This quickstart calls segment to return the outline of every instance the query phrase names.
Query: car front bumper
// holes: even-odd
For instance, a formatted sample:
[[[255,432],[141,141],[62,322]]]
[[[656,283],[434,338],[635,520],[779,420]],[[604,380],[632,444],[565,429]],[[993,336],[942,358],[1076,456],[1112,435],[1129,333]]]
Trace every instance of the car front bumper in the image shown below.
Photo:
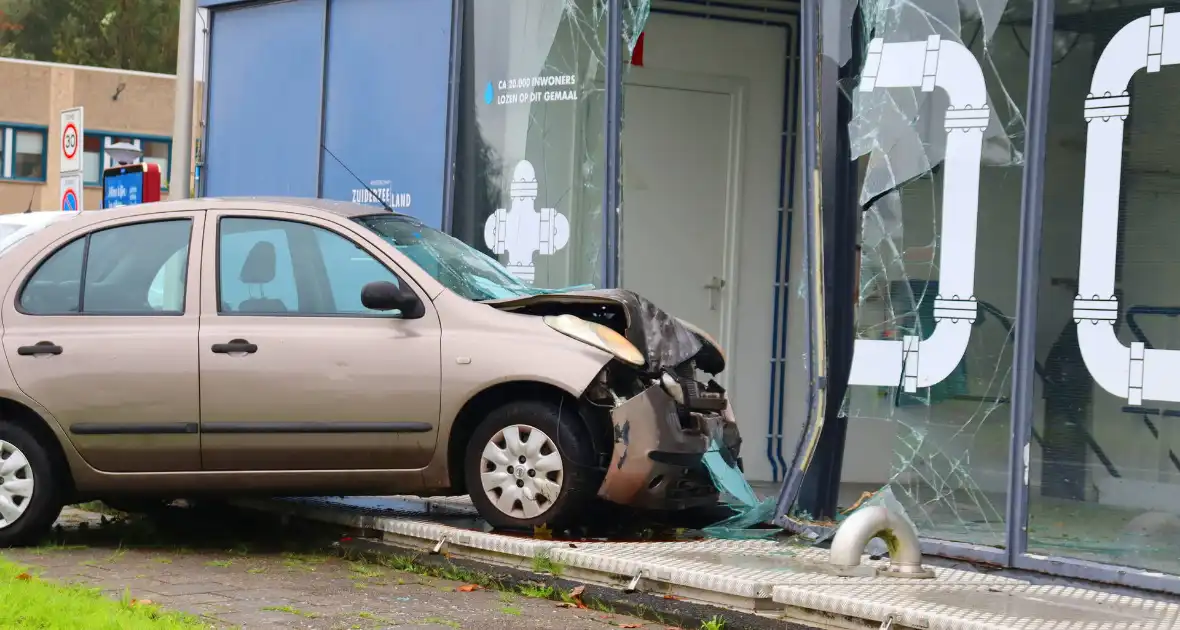
[[[719,493],[703,460],[705,454],[717,442],[725,459],[740,468],[739,450],[741,441],[731,409],[727,406],[721,411],[690,412],[679,408],[675,400],[658,384],[653,384],[639,394],[619,404],[611,413],[614,436],[613,449],[604,480],[598,492],[599,497],[617,504],[651,510],[675,510],[716,504]]]

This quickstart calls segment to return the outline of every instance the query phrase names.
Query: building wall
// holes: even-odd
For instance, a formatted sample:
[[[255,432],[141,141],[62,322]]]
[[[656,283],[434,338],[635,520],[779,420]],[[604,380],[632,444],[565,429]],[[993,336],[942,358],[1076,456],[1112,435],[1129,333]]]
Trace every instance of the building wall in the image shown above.
[[[37,182],[0,177],[0,213],[21,212],[29,208],[41,210],[58,208],[59,170],[57,140],[60,136],[60,111],[75,106],[84,107],[85,127],[90,131],[166,140],[172,135],[174,108],[174,76],[167,75],[0,58],[0,84],[6,87],[0,94],[0,125],[25,125],[46,131],[44,176]],[[96,184],[87,184],[83,208],[92,209],[101,207],[101,188]],[[201,137],[200,104],[203,99],[204,83],[196,85],[193,138]]]
[[[211,10],[208,72],[213,89],[209,93],[208,167],[204,192],[212,196],[249,195],[318,196],[346,201],[364,201],[369,187],[389,204],[436,227],[442,226],[450,49],[451,3],[437,0],[296,0],[278,3],[244,3]],[[391,29],[414,37],[389,36]],[[244,136],[264,140],[242,142]]]

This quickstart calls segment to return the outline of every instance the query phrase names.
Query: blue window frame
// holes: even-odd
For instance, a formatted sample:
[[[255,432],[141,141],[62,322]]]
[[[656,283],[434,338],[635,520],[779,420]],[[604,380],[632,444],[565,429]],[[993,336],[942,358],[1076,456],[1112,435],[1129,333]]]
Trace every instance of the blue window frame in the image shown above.
[[[9,180],[44,182],[46,178],[47,165],[48,131],[46,127],[42,126],[7,123],[0,123],[0,177]]]
[[[115,165],[106,153],[106,148],[115,143],[122,141],[128,141],[137,146],[143,151],[143,155],[138,162],[158,163],[161,171],[161,186],[164,191],[168,189],[172,148],[172,140],[168,137],[151,135],[111,132],[85,129],[83,140],[83,164],[84,186],[100,186],[102,170]]]

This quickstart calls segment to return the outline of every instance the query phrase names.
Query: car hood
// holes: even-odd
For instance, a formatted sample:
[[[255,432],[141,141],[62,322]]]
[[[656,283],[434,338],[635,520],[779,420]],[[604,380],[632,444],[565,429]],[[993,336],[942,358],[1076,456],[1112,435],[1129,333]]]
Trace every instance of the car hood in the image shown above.
[[[616,289],[600,289],[535,295],[486,301],[482,303],[504,311],[537,315],[554,315],[566,313],[582,317],[596,307],[616,310],[622,315],[626,336],[646,357],[645,369],[654,373],[673,368],[696,356],[699,368],[714,375],[724,370],[725,362],[723,351],[709,336],[697,327],[671,315],[647,299],[630,290]]]

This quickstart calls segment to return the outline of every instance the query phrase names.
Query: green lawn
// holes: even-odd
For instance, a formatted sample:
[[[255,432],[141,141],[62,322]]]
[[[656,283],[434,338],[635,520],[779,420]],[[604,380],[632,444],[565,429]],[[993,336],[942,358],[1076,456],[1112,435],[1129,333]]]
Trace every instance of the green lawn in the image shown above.
[[[149,603],[138,602],[125,596],[122,602],[104,596],[96,589],[59,584],[39,579],[25,568],[0,557],[0,628],[16,630],[32,629],[45,630],[104,630],[136,630],[140,629],[193,630],[208,627],[191,616],[165,612]]]

